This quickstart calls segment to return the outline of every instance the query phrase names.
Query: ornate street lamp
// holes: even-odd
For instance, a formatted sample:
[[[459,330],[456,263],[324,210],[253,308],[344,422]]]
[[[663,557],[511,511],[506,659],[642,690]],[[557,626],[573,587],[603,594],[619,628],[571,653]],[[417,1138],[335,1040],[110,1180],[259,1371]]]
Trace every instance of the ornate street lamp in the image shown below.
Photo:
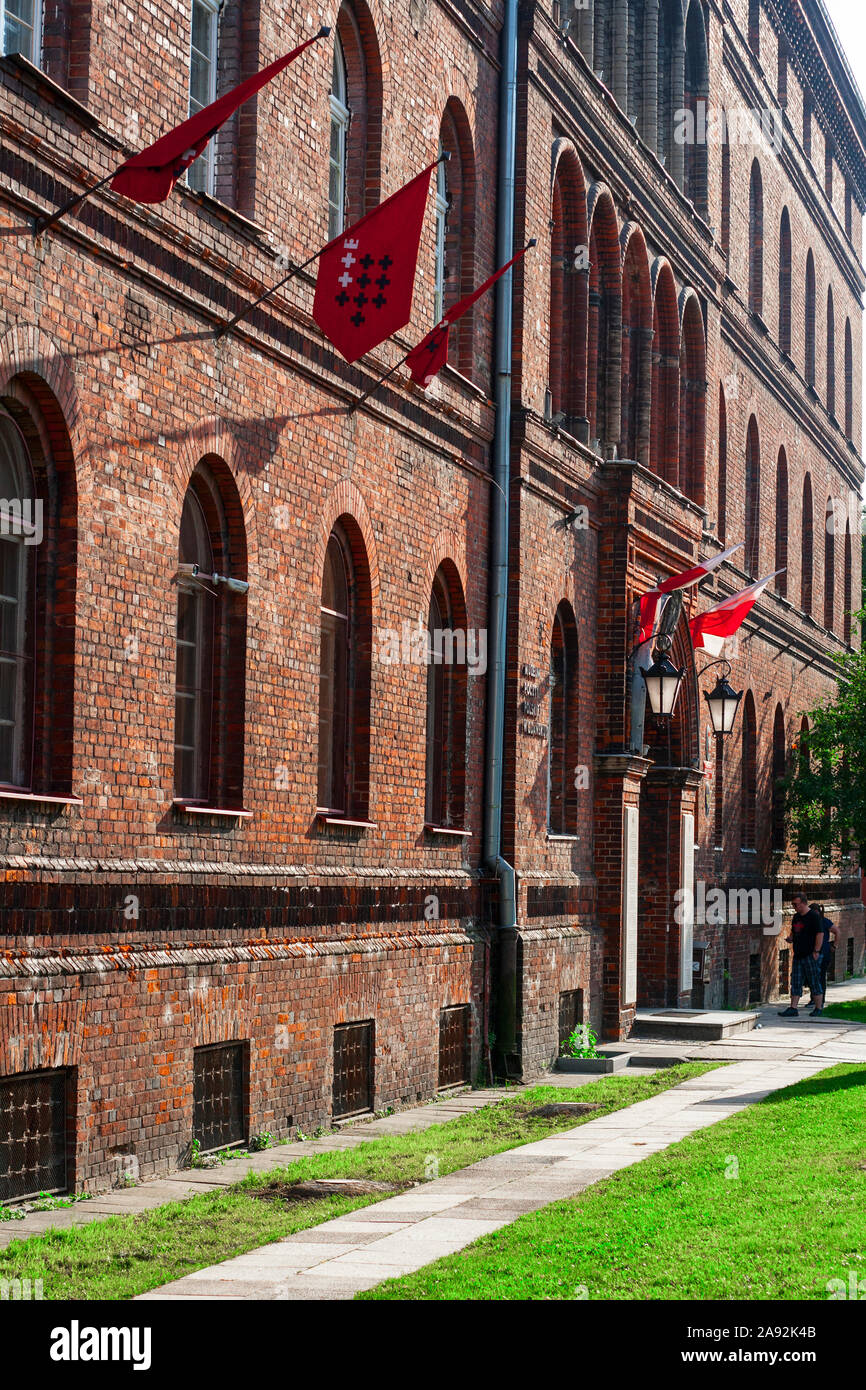
[[[684,675],[684,669],[677,669],[670,660],[668,654],[672,645],[672,639],[666,635],[659,635],[653,655],[653,664],[648,668],[640,667],[652,715],[667,719],[672,718],[676,701]]]
[[[711,692],[704,691],[704,697],[707,702],[713,730],[718,735],[728,735],[732,732],[736,715],[743,693],[734,691],[727,680],[731,670],[730,663],[721,662],[727,669],[718,677],[715,687]]]

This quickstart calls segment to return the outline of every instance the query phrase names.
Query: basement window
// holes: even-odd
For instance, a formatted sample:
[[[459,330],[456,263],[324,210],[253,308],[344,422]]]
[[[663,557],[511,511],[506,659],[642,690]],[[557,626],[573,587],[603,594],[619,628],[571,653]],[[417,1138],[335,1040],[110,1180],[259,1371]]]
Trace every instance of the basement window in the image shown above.
[[[68,1091],[71,1073],[62,1069],[41,1071],[0,1078],[0,1203],[20,1201],[45,1193],[56,1194],[68,1191]]]
[[[470,1006],[466,1004],[444,1008],[439,1014],[439,1045],[438,1086],[440,1090],[469,1082],[470,1062]]]
[[[368,1112],[373,1109],[374,1080],[374,1022],[370,1020],[339,1025],[335,1027],[334,1038],[333,1117],[338,1118]]]
[[[247,1120],[245,1100],[246,1046],[242,1041],[193,1049],[194,1093],[193,1140],[198,1142],[202,1153],[245,1144],[247,1137]]]

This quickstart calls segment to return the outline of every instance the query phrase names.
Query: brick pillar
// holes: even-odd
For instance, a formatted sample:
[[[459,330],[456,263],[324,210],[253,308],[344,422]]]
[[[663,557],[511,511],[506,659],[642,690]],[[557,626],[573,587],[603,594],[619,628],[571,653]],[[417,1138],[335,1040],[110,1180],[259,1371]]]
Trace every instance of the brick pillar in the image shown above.
[[[622,295],[610,293],[608,297],[609,313],[607,352],[607,367],[604,402],[599,402],[599,436],[604,457],[612,458],[621,433],[622,341]]]
[[[629,933],[640,929],[636,916],[638,884],[639,842],[636,836],[641,783],[650,765],[645,759],[623,754],[597,755],[595,762],[595,861],[598,921],[603,933],[604,953],[602,972],[602,1035],[607,1040],[619,1040],[628,1036],[634,1019],[636,992],[633,986],[636,955],[629,959]],[[633,936],[632,951],[637,952],[637,937]]]
[[[648,146],[655,151],[658,147],[658,46],[659,0],[645,0],[643,51],[643,79],[641,84],[643,96],[640,126],[640,134]]]
[[[674,35],[674,48],[672,82],[672,103],[673,121],[669,136],[671,143],[671,161],[670,170],[678,188],[683,189],[685,170],[685,147],[674,138],[677,127],[676,113],[684,107],[685,99],[685,42],[684,25],[679,20]]]
[[[591,69],[594,63],[594,5],[593,0],[589,0],[585,7],[579,11],[578,41],[580,49]]]
[[[694,852],[697,794],[703,775],[690,768],[651,766],[641,789],[640,822],[640,867],[638,957],[638,1004],[642,1007],[688,1007],[691,1002],[691,973],[694,893],[678,897],[691,860],[691,886],[694,890]]]
[[[613,70],[611,88],[615,98],[622,111],[628,114],[628,5],[627,0],[614,0],[613,23]]]

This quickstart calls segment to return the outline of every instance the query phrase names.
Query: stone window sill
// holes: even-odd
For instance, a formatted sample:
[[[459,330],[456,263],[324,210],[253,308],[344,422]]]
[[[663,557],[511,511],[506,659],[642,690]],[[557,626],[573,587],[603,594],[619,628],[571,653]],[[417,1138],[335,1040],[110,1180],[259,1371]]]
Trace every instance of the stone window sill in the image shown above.
[[[196,815],[213,818],[251,818],[254,812],[237,808],[222,808],[190,802],[180,799],[174,799],[172,805],[175,810],[186,815]]]
[[[34,806],[43,805],[49,806],[84,805],[83,799],[75,796],[59,796],[45,795],[24,790],[10,789],[1,789],[0,794],[0,801]]]
[[[472,832],[466,829],[437,825],[438,824],[424,822],[424,831],[431,835],[446,836],[456,838],[472,838]]]
[[[353,819],[329,810],[318,808],[315,815],[321,825],[335,826],[353,829],[362,829],[377,828],[377,823],[364,819]]]

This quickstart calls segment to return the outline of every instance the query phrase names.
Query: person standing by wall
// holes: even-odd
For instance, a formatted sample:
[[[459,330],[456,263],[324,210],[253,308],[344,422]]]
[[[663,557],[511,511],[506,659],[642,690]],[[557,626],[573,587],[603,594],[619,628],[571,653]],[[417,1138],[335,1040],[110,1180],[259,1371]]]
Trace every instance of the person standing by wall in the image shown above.
[[[823,1011],[823,995],[821,987],[820,957],[825,935],[821,914],[811,909],[804,893],[798,891],[793,898],[794,911],[791,934],[788,938],[792,945],[794,955],[791,984],[791,1005],[785,1010],[779,1011],[780,1017],[798,1017],[800,999],[805,985],[810,987],[813,1006],[809,1016],[820,1017]]]

